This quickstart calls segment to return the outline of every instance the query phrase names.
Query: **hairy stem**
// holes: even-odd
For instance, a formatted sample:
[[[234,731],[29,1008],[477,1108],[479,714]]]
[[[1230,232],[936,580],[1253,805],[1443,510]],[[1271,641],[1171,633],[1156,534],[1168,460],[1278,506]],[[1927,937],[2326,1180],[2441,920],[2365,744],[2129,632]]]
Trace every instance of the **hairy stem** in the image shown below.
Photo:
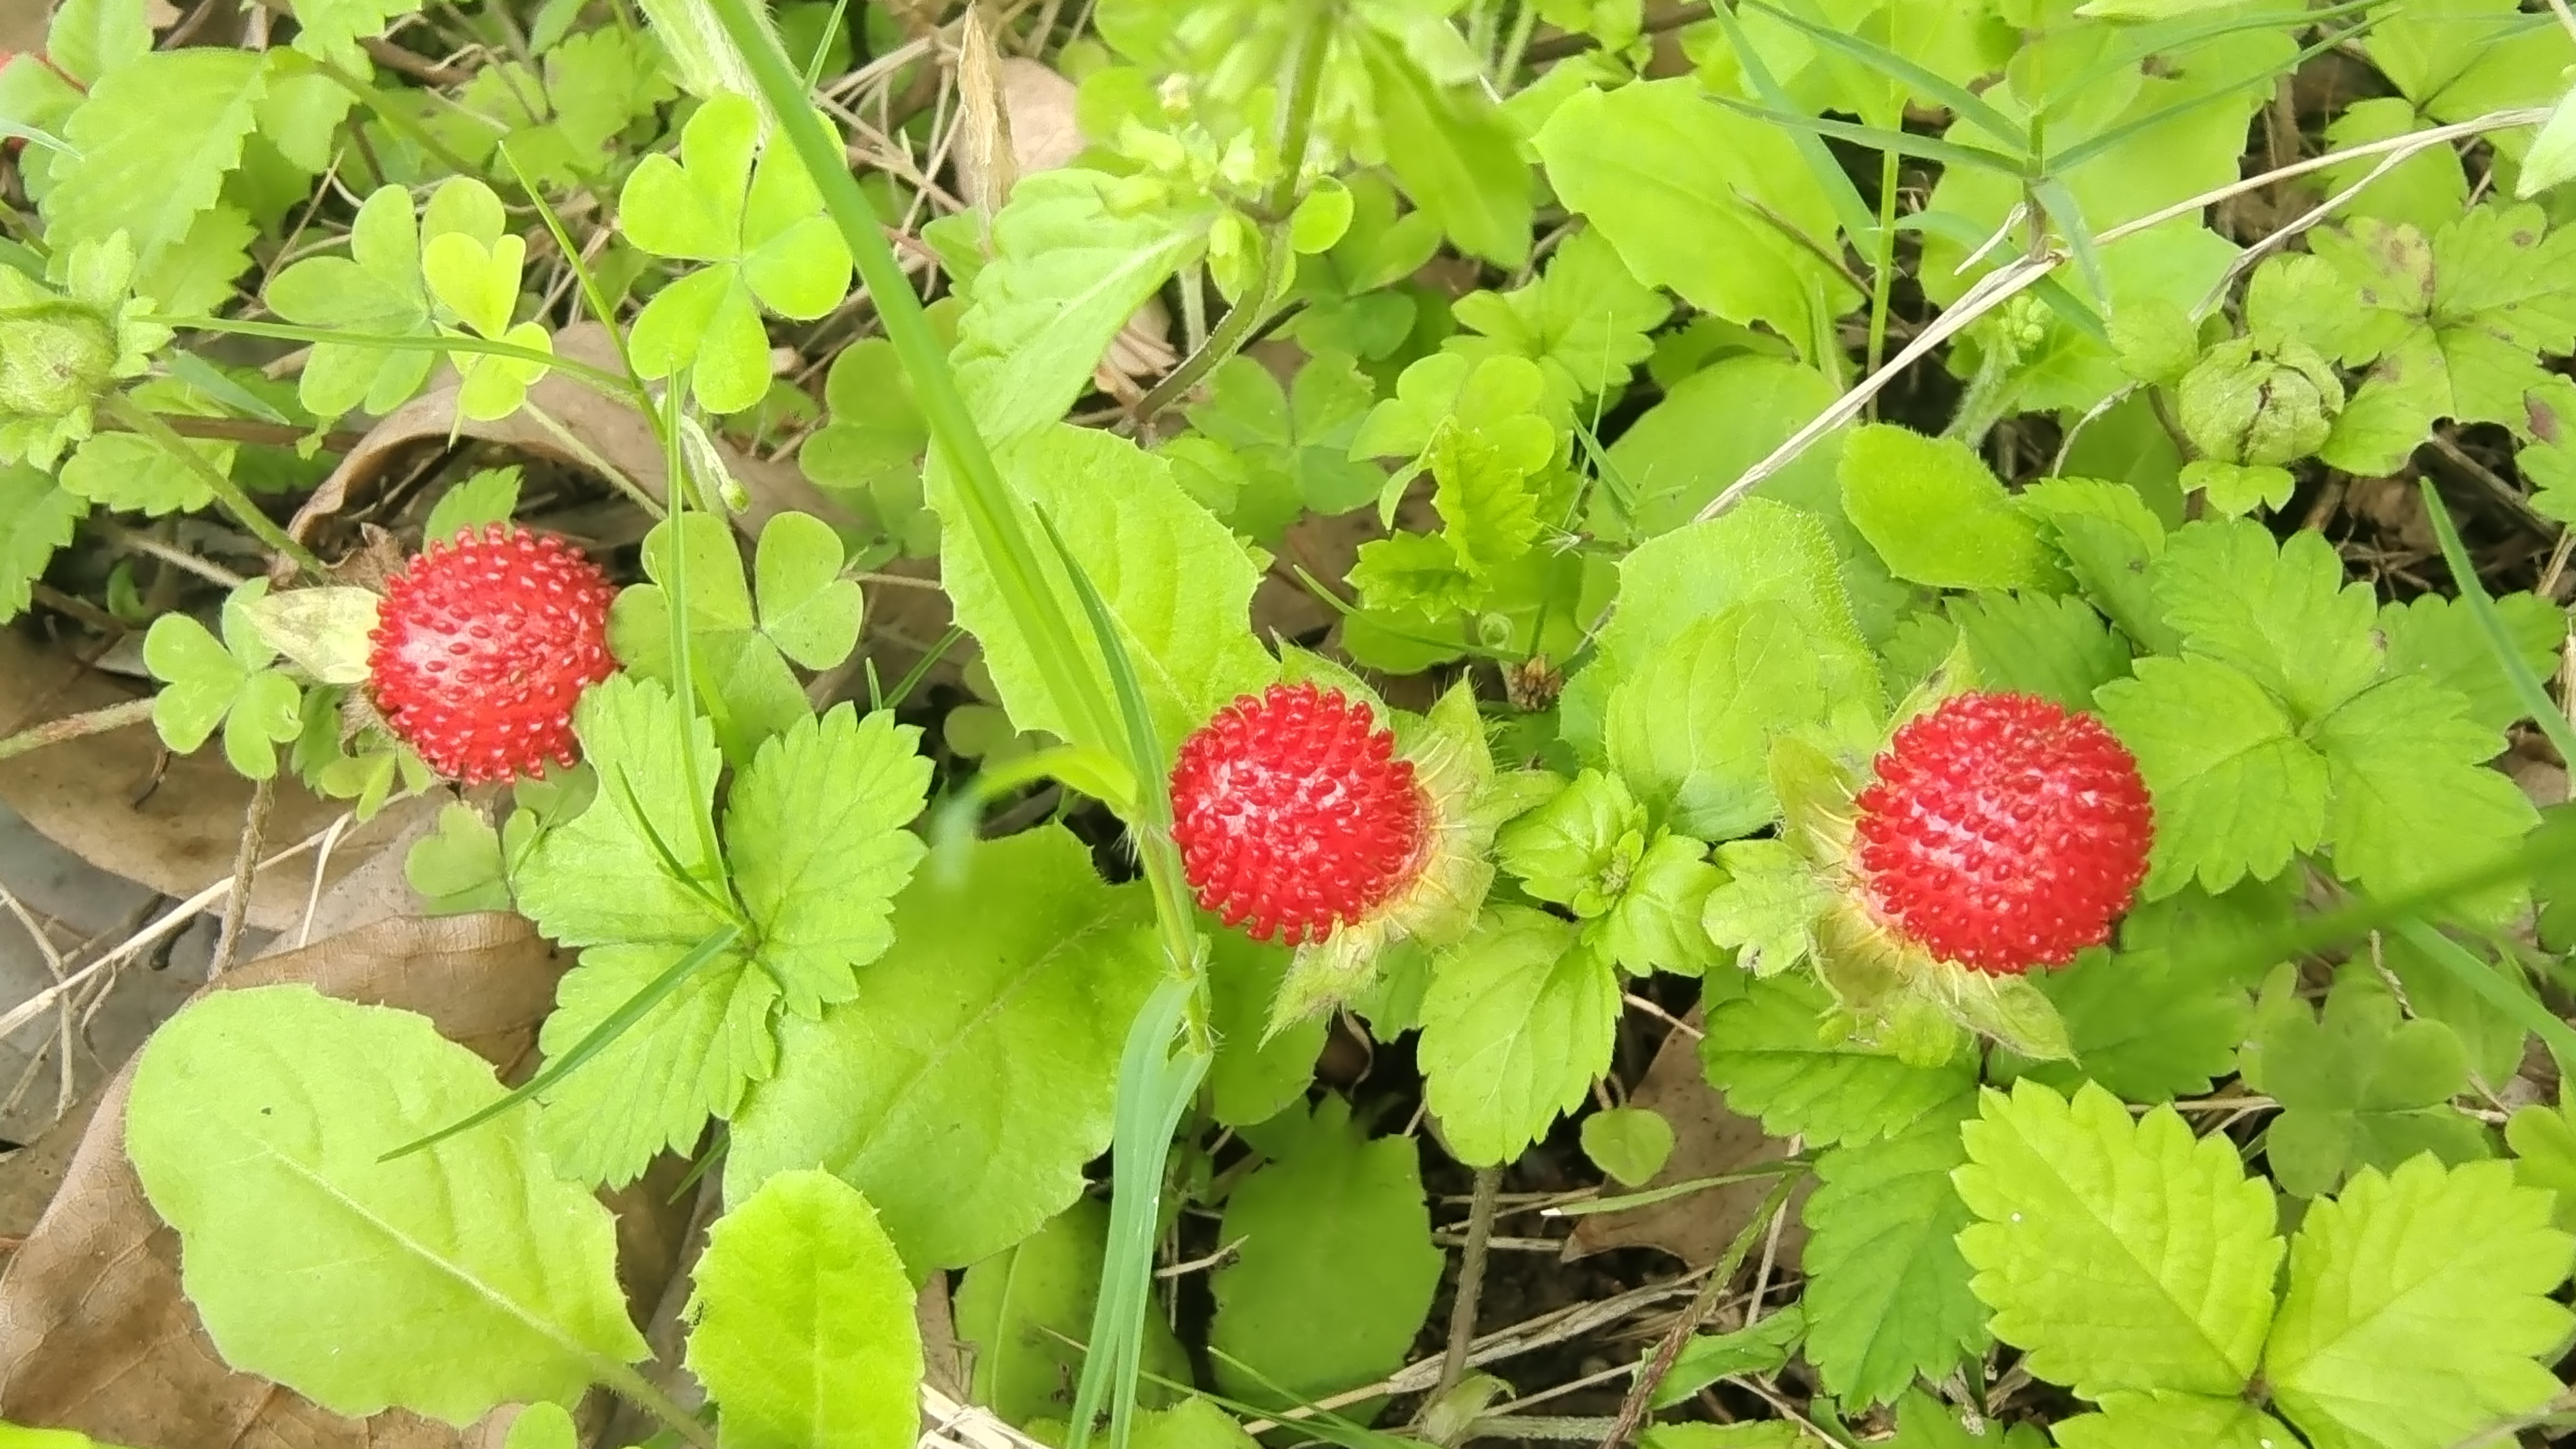
[[[151,717],[154,699],[145,697],[60,718],[24,729],[0,739],[0,760],[5,760],[53,745],[142,723]]]
[[[1497,1209],[1501,1176],[1500,1167],[1483,1167],[1476,1172],[1467,1234],[1440,1377],[1432,1396],[1434,1403],[1454,1389],[1464,1377],[1475,1327],[1491,1232]]]
[[[328,581],[328,572],[321,560],[257,507],[235,482],[205,459],[156,414],[141,407],[120,393],[108,397],[102,405],[106,412],[138,434],[145,435],[198,475],[235,520],[276,553],[294,562],[318,580]]]
[[[1805,1174],[1783,1175],[1739,1232],[1690,1303],[1668,1329],[1600,1441],[1600,1449],[1620,1449],[1645,1419],[1653,1394],[1674,1365],[1686,1343],[1723,1296],[1757,1240],[1762,1237],[1774,1214],[1784,1209],[1789,1195]]]

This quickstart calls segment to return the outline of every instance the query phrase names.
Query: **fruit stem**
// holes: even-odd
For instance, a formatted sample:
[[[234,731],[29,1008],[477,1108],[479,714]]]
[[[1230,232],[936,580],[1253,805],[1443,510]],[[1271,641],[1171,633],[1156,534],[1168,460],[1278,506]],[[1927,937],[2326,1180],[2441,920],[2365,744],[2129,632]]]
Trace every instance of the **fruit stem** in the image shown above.
[[[120,393],[109,395],[102,403],[105,412],[133,431],[150,439],[197,474],[229,513],[251,533],[278,554],[291,560],[319,581],[328,582],[329,574],[321,560],[260,510],[233,480],[212,464],[157,415]]]
[[[0,738],[0,760],[6,760],[52,745],[141,723],[151,718],[154,701],[153,697],[144,697],[52,720]]]

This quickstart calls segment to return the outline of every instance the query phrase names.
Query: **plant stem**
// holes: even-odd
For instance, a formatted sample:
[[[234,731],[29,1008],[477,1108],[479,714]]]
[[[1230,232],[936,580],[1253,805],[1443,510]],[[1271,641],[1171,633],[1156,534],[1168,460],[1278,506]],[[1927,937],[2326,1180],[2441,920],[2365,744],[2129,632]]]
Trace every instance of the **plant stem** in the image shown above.
[[[48,746],[126,727],[146,721],[151,717],[154,701],[150,696],[64,717],[24,729],[0,739],[0,760],[7,760]]]
[[[1492,1226],[1497,1211],[1501,1174],[1500,1167],[1483,1167],[1476,1173],[1467,1235],[1440,1377],[1431,1397],[1435,1403],[1456,1387],[1464,1376],[1475,1327]]]
[[[210,981],[227,970],[238,953],[258,862],[275,799],[275,782],[273,777],[255,781],[233,867],[232,886],[222,915],[217,942],[205,974]]]
[[[1132,425],[1138,433],[1214,369],[1242,349],[1266,316],[1294,261],[1287,226],[1297,200],[1304,156],[1310,137],[1336,8],[1329,0],[1317,0],[1285,107],[1278,176],[1261,202],[1269,221],[1262,229],[1264,263],[1259,284],[1236,301],[1202,345],[1148,392],[1134,410]]]
[[[455,175],[480,176],[479,170],[464,161],[427,131],[414,117],[404,114],[387,102],[381,93],[329,60],[318,60],[313,63],[318,71],[346,90],[390,129],[428,153]]]
[[[651,1413],[695,1449],[718,1449],[718,1441],[712,1430],[628,1364],[597,1364],[602,1382],[613,1392]]]
[[[1645,1419],[1653,1394],[1674,1365],[1686,1343],[1722,1297],[1774,1214],[1784,1209],[1788,1196],[1805,1174],[1782,1176],[1741,1229],[1690,1303],[1668,1329],[1642,1373],[1621,1404],[1608,1432],[1600,1439],[1600,1449],[1620,1449]]]
[[[1900,157],[1893,150],[1882,152],[1881,185],[1878,213],[1878,244],[1872,280],[1866,374],[1877,373],[1882,365],[1889,318],[1895,243],[1894,223],[1900,177]],[[1876,417],[1876,400],[1874,395],[1869,400],[1870,416]]]
[[[104,411],[134,431],[151,439],[197,474],[228,512],[261,542],[323,582],[328,580],[328,571],[319,558],[261,511],[231,479],[211,464],[154,413],[136,404],[122,394],[112,394],[102,404]]]

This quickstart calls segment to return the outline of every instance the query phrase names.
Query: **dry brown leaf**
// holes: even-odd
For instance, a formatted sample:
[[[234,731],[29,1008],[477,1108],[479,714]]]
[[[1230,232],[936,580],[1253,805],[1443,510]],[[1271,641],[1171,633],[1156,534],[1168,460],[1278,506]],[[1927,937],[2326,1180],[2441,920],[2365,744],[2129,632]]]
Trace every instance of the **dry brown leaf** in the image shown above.
[[[438,385],[379,420],[297,514],[289,529],[299,539],[375,481],[398,451],[417,442],[462,436],[502,445],[588,471],[596,466],[587,453],[617,469],[654,498],[665,497],[664,458],[649,421],[639,412],[557,372],[530,388],[529,400],[580,445],[575,448],[524,409],[492,423],[463,419],[456,408],[460,388],[451,370]],[[809,482],[794,465],[748,457],[721,440],[716,444],[729,470],[749,494],[749,507],[733,521],[748,536],[756,536],[769,518],[789,509],[811,513],[837,525],[854,523],[852,515]],[[556,333],[555,353],[614,371],[618,364],[605,330],[586,321]]]
[[[154,729],[139,725],[56,744],[0,763],[0,800],[48,838],[95,867],[183,899],[230,875],[252,789],[213,747],[166,760]],[[114,677],[87,671],[14,631],[0,629],[0,696],[53,718],[125,702],[134,694]],[[281,930],[300,920],[311,888],[311,860],[303,857],[261,872],[254,884],[248,921],[261,930]],[[294,843],[324,828],[345,809],[281,778],[266,831],[272,848]],[[329,863],[332,879],[364,864],[408,823],[412,807],[399,803],[342,836]]]
[[[1745,1170],[1787,1156],[1788,1144],[1767,1136],[1758,1121],[1735,1114],[1704,1078],[1695,1035],[1678,1030],[1668,1033],[1629,1104],[1658,1112],[1673,1126],[1676,1148],[1660,1173],[1636,1190],[1644,1191],[1684,1181]],[[1584,1216],[1569,1239],[1563,1256],[1569,1261],[1620,1247],[1655,1247],[1701,1269],[1714,1263],[1750,1219],[1773,1184],[1768,1178],[1708,1188],[1631,1211]],[[1804,1231],[1793,1213],[1782,1236],[1780,1260],[1794,1264]],[[1694,1010],[1687,1022],[1697,1029],[1700,1015]]]
[[[140,1449],[498,1449],[511,1411],[500,1411],[465,1432],[395,1410],[356,1422],[336,1417],[264,1379],[234,1372],[221,1361],[180,1290],[178,1237],[155,1216],[123,1151],[122,1124],[131,1064],[103,1090],[55,1200],[0,1279],[0,1419],[79,1431]],[[423,1012],[451,1037],[507,1070],[533,1050],[535,1029],[551,1006],[555,982],[569,964],[518,917],[495,914],[391,921],[240,968],[207,989],[217,991],[296,981],[344,999]],[[660,1224],[631,1232],[621,1223],[621,1244],[649,1249],[627,1267],[666,1277],[673,1259]]]

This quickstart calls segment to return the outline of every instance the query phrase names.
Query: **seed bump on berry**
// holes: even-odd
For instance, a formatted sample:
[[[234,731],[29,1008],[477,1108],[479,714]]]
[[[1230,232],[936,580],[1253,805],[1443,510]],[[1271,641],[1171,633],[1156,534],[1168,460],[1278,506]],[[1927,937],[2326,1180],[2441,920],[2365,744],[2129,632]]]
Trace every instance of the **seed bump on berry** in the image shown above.
[[[427,547],[390,580],[370,642],[371,697],[391,730],[438,772],[473,784],[540,772],[548,762],[571,764],[577,755],[570,714],[583,689],[614,672],[604,633],[614,590],[594,563],[560,539],[497,523]]]
[[[1994,974],[2015,974],[2039,965],[2063,965],[2080,950],[2104,942],[2146,873],[2153,824],[2150,798],[2131,755],[2099,720],[2030,695],[1968,693],[1953,697],[1901,727],[1875,764],[1876,780],[1855,798],[1856,859],[1870,905],[1895,933],[1941,958]]]
[[[1240,697],[1183,742],[1171,780],[1177,839],[1186,874],[1203,907],[1258,939],[1315,942],[1387,903],[1419,874],[1430,835],[1430,805],[1410,763],[1395,756],[1393,732],[1377,724],[1370,708],[1337,691],[1300,683]]]

